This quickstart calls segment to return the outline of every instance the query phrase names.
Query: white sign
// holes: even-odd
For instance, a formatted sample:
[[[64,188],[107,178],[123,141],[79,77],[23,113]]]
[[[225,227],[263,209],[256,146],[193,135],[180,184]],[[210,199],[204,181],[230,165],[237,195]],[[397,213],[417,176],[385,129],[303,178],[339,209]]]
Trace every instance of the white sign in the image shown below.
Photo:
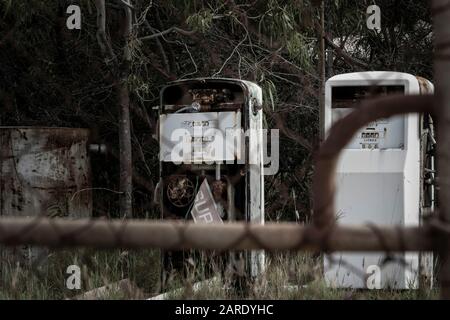
[[[223,223],[223,222],[218,211],[212,194],[208,183],[206,178],[200,187],[198,192],[195,198],[193,207],[191,211],[191,214],[195,223]]]
[[[193,113],[165,114],[161,115],[160,120],[161,160],[167,162],[176,162],[192,163],[232,161],[239,157],[239,153],[235,153],[235,137],[228,133],[233,132],[240,133],[241,123],[241,112],[203,112],[201,113]],[[231,141],[223,141],[227,139]]]

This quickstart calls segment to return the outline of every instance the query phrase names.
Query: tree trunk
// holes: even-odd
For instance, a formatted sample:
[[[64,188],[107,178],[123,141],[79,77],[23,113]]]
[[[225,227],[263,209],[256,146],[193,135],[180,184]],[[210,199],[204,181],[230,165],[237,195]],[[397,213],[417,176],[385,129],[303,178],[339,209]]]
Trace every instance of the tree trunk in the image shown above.
[[[128,82],[132,58],[129,44],[132,33],[132,17],[131,4],[130,0],[123,0],[123,8],[125,13],[121,21],[123,48],[122,58],[118,59],[113,51],[111,43],[107,37],[106,32],[106,9],[105,0],[96,0],[95,3],[97,10],[97,40],[107,64],[112,67],[111,74],[114,79],[113,83],[117,94],[119,107],[119,143],[120,155],[119,159],[120,163],[120,189],[121,193],[120,200],[120,213],[121,217],[132,218],[132,193],[133,189],[132,178],[132,149],[131,140],[130,105]]]
[[[129,105],[130,101],[129,96],[129,92],[126,79],[121,79],[120,83],[117,84],[117,90],[119,98],[120,117],[119,128],[120,167],[120,189],[121,193],[120,204],[120,213],[122,217],[132,218],[132,192],[133,188],[132,181],[132,150],[131,143],[130,122]]]
[[[131,62],[131,54],[129,44],[132,31],[132,13],[129,6],[124,7],[125,13],[122,24],[123,28],[123,37],[124,45],[122,62],[120,68],[120,77],[119,81],[116,85],[118,95],[120,112],[119,129],[120,163],[120,189],[121,193],[120,204],[120,213],[122,217],[132,218],[132,190],[133,192],[132,175],[133,171],[132,164],[131,126],[130,119],[130,102],[128,84],[127,82],[130,70]],[[129,0],[124,1],[131,5]]]
[[[435,91],[436,99],[435,101],[438,112],[438,137],[439,141],[438,154],[439,183],[440,187],[440,196],[439,209],[441,222],[445,224],[450,223],[450,116],[450,29],[447,22],[450,21],[450,7],[447,0],[434,0],[432,3],[432,9],[435,39],[435,51],[434,77],[436,89]],[[441,297],[444,299],[450,299],[450,236],[445,232],[440,235],[439,239],[441,266],[439,278],[441,287]]]
[[[320,16],[320,28],[318,36],[319,46],[319,77],[320,81],[319,88],[319,138],[321,143],[325,137],[325,125],[324,121],[325,117],[325,87],[326,75],[325,48],[325,42],[324,38],[325,32],[324,28],[325,24],[324,11],[324,2],[325,1],[321,0],[319,8]]]

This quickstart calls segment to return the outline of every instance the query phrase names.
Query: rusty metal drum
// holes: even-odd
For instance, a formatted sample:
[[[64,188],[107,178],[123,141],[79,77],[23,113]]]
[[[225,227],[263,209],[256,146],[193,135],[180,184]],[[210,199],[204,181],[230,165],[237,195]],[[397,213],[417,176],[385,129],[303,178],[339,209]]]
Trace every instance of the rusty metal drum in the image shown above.
[[[33,217],[38,216],[78,218],[91,216],[92,208],[91,168],[89,158],[89,130],[76,128],[19,127],[0,127],[0,216],[26,216]]]

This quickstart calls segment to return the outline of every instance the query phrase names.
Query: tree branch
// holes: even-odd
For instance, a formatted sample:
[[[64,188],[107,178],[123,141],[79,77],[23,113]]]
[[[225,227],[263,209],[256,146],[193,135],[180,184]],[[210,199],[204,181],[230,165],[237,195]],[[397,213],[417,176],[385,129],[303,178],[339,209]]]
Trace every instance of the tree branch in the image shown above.
[[[360,60],[350,56],[346,51],[342,49],[337,45],[325,34],[324,34],[323,38],[329,46],[333,48],[338,56],[342,58],[346,63],[352,66],[357,66],[364,69],[368,69],[369,68],[368,64]]]
[[[95,0],[95,4],[97,9],[97,30],[96,37],[102,53],[108,65],[111,61],[116,61],[116,57],[114,53],[110,42],[107,38],[106,33],[106,15],[105,0]],[[108,59],[109,56],[109,61]]]
[[[122,0],[117,0],[119,3],[120,4],[128,8],[129,9],[133,10],[135,9],[134,6],[127,2],[128,1]]]
[[[146,40],[150,40],[159,37],[163,36],[172,32],[176,32],[183,35],[187,36],[191,36],[195,34],[195,31],[187,30],[185,30],[174,26],[166,30],[150,35],[139,38],[139,40],[143,41]]]

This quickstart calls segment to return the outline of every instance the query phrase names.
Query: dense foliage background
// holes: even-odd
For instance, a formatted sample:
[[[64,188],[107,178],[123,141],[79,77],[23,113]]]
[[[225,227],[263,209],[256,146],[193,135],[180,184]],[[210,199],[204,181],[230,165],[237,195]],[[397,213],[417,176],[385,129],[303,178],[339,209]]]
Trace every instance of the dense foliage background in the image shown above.
[[[155,130],[155,112],[152,107],[157,106],[161,87],[171,80],[198,77],[231,77],[254,81],[264,89],[265,126],[281,129],[280,170],[277,175],[266,177],[266,220],[307,220],[311,208],[310,191],[313,152],[318,143],[318,114],[320,13],[318,7],[320,1],[296,0],[239,1],[167,0],[162,1],[134,0],[134,32],[131,40],[132,62],[127,81],[131,97],[135,217],[157,217],[153,203],[153,187],[158,178],[157,143],[152,137]],[[94,140],[109,145],[112,151],[108,155],[93,157],[94,186],[118,190],[118,104],[110,64],[105,62],[96,37],[96,9],[93,1],[17,0],[0,0],[0,126],[62,126],[91,128]],[[327,75],[360,70],[394,70],[412,73],[432,79],[432,37],[428,1],[395,0],[333,0],[325,2],[325,35],[335,48],[328,47]],[[121,48],[119,19],[123,12],[120,1],[107,1],[107,33],[116,52]],[[104,190],[95,190],[95,215],[117,216],[117,195]],[[366,7],[375,3],[381,7],[382,29],[377,33],[366,28]],[[66,25],[68,4],[79,4],[82,9],[82,30],[67,30]]]

